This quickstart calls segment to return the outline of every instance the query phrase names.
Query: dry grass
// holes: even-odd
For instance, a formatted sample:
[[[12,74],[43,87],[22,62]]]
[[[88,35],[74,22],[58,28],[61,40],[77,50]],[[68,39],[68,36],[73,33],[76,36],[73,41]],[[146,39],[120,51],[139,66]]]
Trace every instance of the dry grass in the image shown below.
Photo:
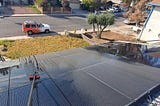
[[[40,37],[32,39],[18,40],[15,41],[10,43],[8,46],[8,51],[3,53],[3,55],[9,58],[13,59],[25,56],[35,55],[37,54],[41,54],[49,52],[54,52],[62,50],[64,50],[72,48],[76,48],[90,45],[82,39],[70,37],[64,36],[58,36],[52,37],[54,36],[49,36],[47,37]]]

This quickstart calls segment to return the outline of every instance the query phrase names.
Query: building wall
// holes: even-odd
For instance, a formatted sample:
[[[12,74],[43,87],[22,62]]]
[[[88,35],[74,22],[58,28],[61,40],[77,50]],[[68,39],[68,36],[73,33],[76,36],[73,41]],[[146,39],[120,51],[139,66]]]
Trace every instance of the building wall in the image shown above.
[[[155,7],[147,23],[146,22],[146,26],[145,26],[143,31],[139,36],[140,40],[149,41],[160,40],[160,7]]]
[[[71,10],[72,9],[80,9],[80,3],[70,3]]]
[[[13,0],[14,2],[14,4],[21,5],[27,5],[28,4],[28,0]]]
[[[111,1],[115,3],[116,3],[120,4],[122,1],[123,0],[109,0]]]
[[[27,5],[28,4],[28,0],[3,0],[5,6],[6,5]]]

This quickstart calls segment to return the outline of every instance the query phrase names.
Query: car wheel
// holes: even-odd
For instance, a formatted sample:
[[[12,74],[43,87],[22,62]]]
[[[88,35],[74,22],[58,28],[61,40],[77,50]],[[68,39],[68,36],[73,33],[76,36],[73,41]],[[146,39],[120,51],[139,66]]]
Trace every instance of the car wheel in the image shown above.
[[[46,28],[45,33],[49,33],[50,32],[48,28],[47,30]]]
[[[34,33],[32,31],[28,31],[27,33],[28,35],[32,35]]]

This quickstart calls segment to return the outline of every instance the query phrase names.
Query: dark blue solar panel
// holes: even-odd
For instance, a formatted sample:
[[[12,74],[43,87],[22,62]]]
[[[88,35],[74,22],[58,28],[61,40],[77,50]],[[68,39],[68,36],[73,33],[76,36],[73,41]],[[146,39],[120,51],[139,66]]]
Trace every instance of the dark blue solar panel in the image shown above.
[[[32,82],[28,80],[28,76],[33,75],[35,70],[37,71],[41,78],[36,81],[37,84],[33,92],[32,101],[33,106],[66,106],[70,105],[77,106],[122,106],[129,103],[145,92],[152,87],[160,82],[160,72],[158,68],[153,67],[146,65],[146,61],[143,60],[142,55],[136,53],[142,53],[147,51],[142,49],[142,52],[132,51],[135,50],[141,50],[139,45],[137,46],[135,45],[131,46],[136,48],[132,50],[128,48],[125,44],[117,43],[115,44],[106,44],[99,46],[93,46],[85,48],[74,49],[70,50],[53,53],[38,55],[34,58],[33,56],[28,57],[24,57],[20,59],[21,64],[19,68],[11,68],[11,81],[10,98],[10,102],[11,106],[26,106],[27,104]],[[8,98],[7,96],[8,82],[8,73],[4,75],[0,75],[0,106],[6,106]],[[39,68],[38,69],[36,61],[37,59]],[[146,50],[150,52],[150,49]]]

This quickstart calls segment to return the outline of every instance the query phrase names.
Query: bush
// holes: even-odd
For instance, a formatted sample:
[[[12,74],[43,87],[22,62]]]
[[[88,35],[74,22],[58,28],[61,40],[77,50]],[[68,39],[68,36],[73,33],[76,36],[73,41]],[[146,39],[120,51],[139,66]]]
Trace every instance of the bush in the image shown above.
[[[92,10],[94,6],[94,0],[82,0],[82,5],[83,9],[90,10]]]
[[[35,1],[38,6],[41,7],[43,3],[43,0],[37,0]]]
[[[11,40],[0,40],[0,45],[9,45],[13,42],[15,41]]]
[[[30,5],[29,8],[31,8],[35,10],[38,14],[41,14],[41,11],[34,5]]]

